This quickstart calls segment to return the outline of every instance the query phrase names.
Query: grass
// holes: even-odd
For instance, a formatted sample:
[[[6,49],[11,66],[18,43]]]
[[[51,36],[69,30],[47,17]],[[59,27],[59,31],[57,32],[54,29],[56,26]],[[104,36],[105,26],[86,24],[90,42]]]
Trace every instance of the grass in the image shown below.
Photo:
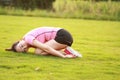
[[[89,20],[69,19],[48,18],[34,17],[6,16],[0,15],[0,45],[1,43],[0,50],[0,80],[119,80],[120,78],[120,49],[120,22],[108,21],[101,21]],[[52,26],[65,28],[71,32],[74,38],[74,43],[72,47],[82,53],[83,57],[84,58],[68,59],[63,59],[58,57],[48,56],[38,56],[31,53],[27,54],[8,52],[4,51],[4,49],[10,47],[10,46],[14,41],[19,40],[27,31],[40,26]],[[36,68],[40,68],[37,71]]]
[[[22,16],[26,16],[43,17],[60,18],[69,18],[80,19],[84,19],[99,20],[120,21],[120,2],[118,1],[110,1],[112,0],[106,1],[99,1],[83,0],[55,0],[55,2],[53,2],[52,6],[54,7],[50,9],[44,9],[46,10],[36,8],[34,2],[30,4],[26,4],[26,7],[25,4],[21,3],[15,7],[14,2],[13,5],[5,6],[4,7],[0,6],[0,15],[7,15]],[[30,9],[25,9],[25,8],[29,8]],[[31,5],[33,6],[30,6]]]
[[[67,18],[72,18],[87,19],[102,20],[118,20],[119,22],[120,18],[120,6],[119,8],[120,3],[119,2],[111,1],[100,1],[96,2],[98,1],[84,0],[57,0],[53,3],[53,7],[57,16],[59,16]]]

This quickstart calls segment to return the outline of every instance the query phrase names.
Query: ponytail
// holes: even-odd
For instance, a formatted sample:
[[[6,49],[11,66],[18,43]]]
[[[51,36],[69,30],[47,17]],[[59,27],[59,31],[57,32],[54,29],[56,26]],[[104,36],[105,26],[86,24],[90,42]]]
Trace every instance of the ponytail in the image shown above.
[[[16,47],[19,42],[19,41],[15,42],[11,47],[11,48],[4,49],[7,51],[10,51],[17,52],[16,49]]]

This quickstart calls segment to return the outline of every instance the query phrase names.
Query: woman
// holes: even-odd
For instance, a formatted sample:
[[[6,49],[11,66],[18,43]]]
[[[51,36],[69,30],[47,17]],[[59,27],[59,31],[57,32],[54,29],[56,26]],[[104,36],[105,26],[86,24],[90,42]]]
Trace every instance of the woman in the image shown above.
[[[33,48],[35,48],[35,54],[42,55],[46,55],[50,54],[56,56],[58,56],[64,58],[72,58],[77,56],[70,54],[72,55],[67,55],[66,53],[66,55],[60,52],[62,49],[66,49],[67,47],[72,45],[73,41],[73,39],[70,33],[67,31],[61,28],[47,27],[39,27],[41,28],[37,28],[30,31],[26,34],[24,36],[21,40],[13,44],[11,48],[10,49],[6,49],[7,51],[22,52],[28,52],[28,49],[32,47]]]

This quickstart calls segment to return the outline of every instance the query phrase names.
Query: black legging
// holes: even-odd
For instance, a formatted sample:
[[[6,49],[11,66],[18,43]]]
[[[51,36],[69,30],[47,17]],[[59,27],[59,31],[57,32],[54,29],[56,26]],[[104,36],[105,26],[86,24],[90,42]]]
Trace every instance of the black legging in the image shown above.
[[[71,46],[73,42],[73,39],[71,34],[67,31],[63,29],[60,29],[57,33],[55,39],[55,41],[62,44],[67,44],[65,45]]]

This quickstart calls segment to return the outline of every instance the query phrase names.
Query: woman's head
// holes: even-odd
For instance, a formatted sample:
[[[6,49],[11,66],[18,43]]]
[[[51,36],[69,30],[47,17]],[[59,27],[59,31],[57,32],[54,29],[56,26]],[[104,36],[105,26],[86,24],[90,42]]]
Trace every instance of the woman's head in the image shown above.
[[[16,45],[20,42],[18,41],[14,43],[13,44],[11,47],[11,48],[4,49],[7,51],[10,51],[17,52],[15,46],[16,48]]]
[[[18,41],[13,44],[10,49],[6,49],[6,51],[21,52],[27,52],[28,51],[28,47],[25,41],[23,40],[19,41]]]

